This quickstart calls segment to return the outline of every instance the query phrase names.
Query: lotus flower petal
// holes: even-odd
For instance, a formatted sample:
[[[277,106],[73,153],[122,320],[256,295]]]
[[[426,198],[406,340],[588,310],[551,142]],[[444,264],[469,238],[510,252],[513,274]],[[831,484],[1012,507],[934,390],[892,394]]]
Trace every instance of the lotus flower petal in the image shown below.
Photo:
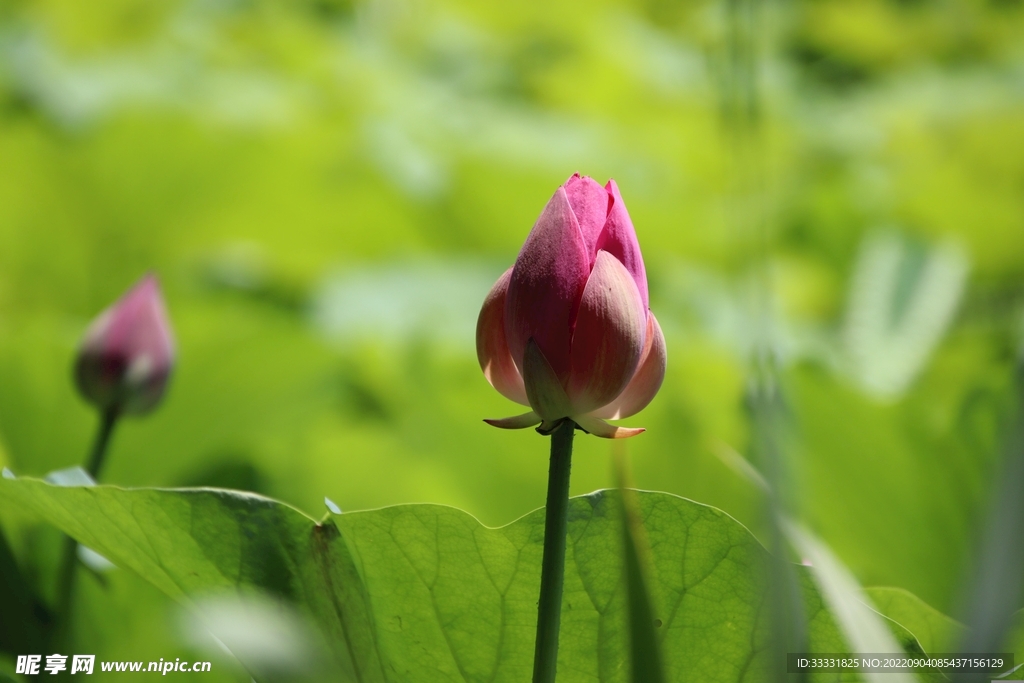
[[[606,224],[611,198],[608,191],[590,177],[581,177],[577,172],[564,185],[568,201],[579,224],[589,260],[588,264],[593,265],[598,248],[598,241]]]
[[[531,406],[538,415],[546,421],[559,419],[570,415],[570,402],[559,380],[538,345],[532,339],[528,341],[524,357],[524,379],[526,392]]]
[[[571,355],[572,370],[567,391],[572,407],[572,415],[587,413],[611,402],[623,391],[635,373],[643,351],[646,326],[643,306],[639,294],[630,274],[616,258],[607,252],[600,251],[583,293],[577,318]]]
[[[609,180],[605,188],[612,198],[606,225],[597,244],[598,249],[607,251],[617,258],[631,274],[640,293],[645,311],[649,306],[649,297],[645,266],[633,225],[614,179]]]
[[[567,380],[570,368],[569,357],[572,335],[572,327],[581,293],[590,270],[590,260],[586,252],[583,236],[564,189],[560,187],[546,206],[522,248],[512,271],[507,293],[505,326],[506,338],[512,358],[525,378],[524,359],[527,343],[532,337],[558,379]]]
[[[478,360],[486,378],[494,388],[507,398],[523,405],[529,405],[522,377],[513,360],[508,348],[505,332],[505,310],[506,296],[512,268],[509,268],[498,280],[486,297],[478,319],[476,337]]]
[[[620,419],[634,415],[647,406],[658,392],[665,376],[667,357],[665,340],[661,328],[652,312],[648,312],[648,323],[644,353],[636,372],[623,392],[611,403],[591,412],[591,416],[606,419]]]
[[[511,417],[499,419],[485,419],[484,422],[495,427],[506,429],[520,429],[530,427],[541,423],[541,419],[534,410],[523,414]]]
[[[598,418],[590,416],[579,416],[572,419],[585,431],[598,437],[605,438],[615,439],[632,437],[644,432],[646,428],[630,428],[617,426],[609,424]]]

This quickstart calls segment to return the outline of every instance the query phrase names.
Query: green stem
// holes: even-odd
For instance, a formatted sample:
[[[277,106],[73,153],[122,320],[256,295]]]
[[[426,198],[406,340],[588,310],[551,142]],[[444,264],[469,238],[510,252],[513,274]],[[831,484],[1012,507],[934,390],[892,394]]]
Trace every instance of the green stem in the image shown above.
[[[551,683],[555,681],[559,636],[559,631],[565,564],[568,501],[572,448],[575,424],[572,420],[566,419],[551,434],[551,450],[547,499],[545,513],[545,528],[534,666],[533,683]]]
[[[118,410],[110,409],[102,414],[101,421],[86,468],[86,470],[93,479],[98,480],[99,476],[108,448],[111,436],[119,416]]]
[[[56,610],[56,624],[55,641],[60,645],[70,631],[71,610],[77,566],[77,557],[78,543],[69,536],[64,538],[64,543],[58,576]],[[111,409],[102,413],[100,425],[87,462],[86,470],[93,479],[98,479],[119,414],[116,410]]]

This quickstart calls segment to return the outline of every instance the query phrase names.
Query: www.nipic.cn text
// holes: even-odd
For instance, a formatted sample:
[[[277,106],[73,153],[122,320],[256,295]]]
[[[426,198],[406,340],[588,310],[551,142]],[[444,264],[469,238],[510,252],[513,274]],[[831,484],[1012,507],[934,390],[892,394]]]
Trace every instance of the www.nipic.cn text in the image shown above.
[[[96,666],[96,655],[71,655],[52,654],[48,655],[18,655],[16,662],[16,673],[28,675],[49,674],[54,675],[66,671],[72,674],[93,674]],[[205,661],[182,661],[178,657],[174,661],[161,659],[157,661],[144,662],[124,661],[99,661],[99,670],[105,672],[151,672],[165,675],[176,672],[210,672],[212,663]]]

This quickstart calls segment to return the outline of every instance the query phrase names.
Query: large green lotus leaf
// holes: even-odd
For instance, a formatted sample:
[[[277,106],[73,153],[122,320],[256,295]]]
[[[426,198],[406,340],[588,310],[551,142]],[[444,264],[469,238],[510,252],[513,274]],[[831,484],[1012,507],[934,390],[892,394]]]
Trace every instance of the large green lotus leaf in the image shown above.
[[[217,592],[260,591],[292,603],[313,622],[332,650],[337,681],[519,681],[530,680],[544,514],[540,509],[501,529],[486,528],[465,512],[436,505],[411,505],[337,515],[319,523],[286,504],[253,495],[214,489],[122,489],[110,486],[56,487],[32,479],[0,480],[0,511],[43,518],[185,604]],[[651,597],[668,680],[739,682],[769,680],[769,611],[765,606],[767,553],[744,527],[720,510],[667,494],[639,493],[636,503],[652,549]],[[626,681],[629,669],[619,511],[615,492],[599,492],[571,500],[559,672],[560,682]],[[843,652],[844,643],[807,576],[803,577],[812,651]],[[847,680],[853,677],[831,674],[815,680]]]

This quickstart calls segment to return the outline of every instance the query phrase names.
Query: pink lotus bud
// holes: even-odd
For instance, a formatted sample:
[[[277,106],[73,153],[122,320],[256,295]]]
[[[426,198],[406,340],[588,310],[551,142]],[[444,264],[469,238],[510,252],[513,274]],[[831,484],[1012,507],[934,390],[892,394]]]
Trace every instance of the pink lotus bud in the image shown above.
[[[174,361],[174,345],[162,297],[156,277],[149,274],[92,322],[83,339],[75,365],[75,378],[81,395],[104,411],[115,411],[122,414],[143,414],[153,409],[162,398]]]
[[[645,269],[636,234],[617,187],[611,179],[604,188],[590,178],[575,174],[557,191],[542,212],[512,268],[502,275],[486,298],[477,325],[477,355],[487,380],[507,398],[533,408],[529,413],[488,423],[502,428],[523,428],[541,424],[540,431],[545,432],[567,416],[588,432],[610,439],[632,436],[644,430],[612,426],[603,421],[635,415],[651,401],[663,382],[667,352],[661,329],[648,307],[648,292]]]

